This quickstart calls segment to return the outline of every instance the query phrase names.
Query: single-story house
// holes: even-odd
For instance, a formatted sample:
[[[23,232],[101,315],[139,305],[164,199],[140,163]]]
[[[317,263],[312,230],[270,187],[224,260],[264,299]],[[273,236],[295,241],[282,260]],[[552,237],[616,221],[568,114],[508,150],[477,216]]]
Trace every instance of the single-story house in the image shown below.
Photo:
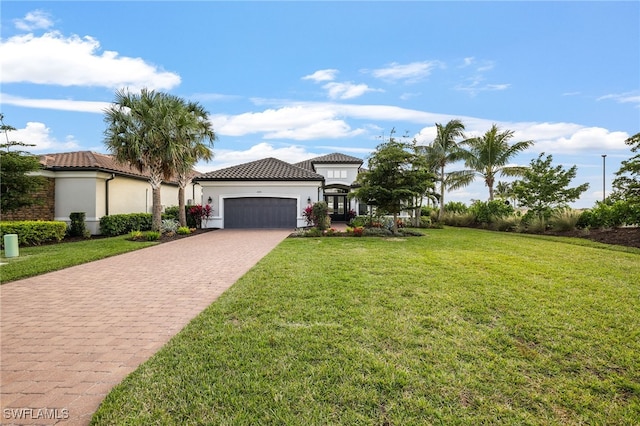
[[[194,176],[185,191],[185,204],[210,204],[213,215],[202,224],[205,228],[293,228],[307,226],[303,213],[306,207],[318,201],[327,201],[332,222],[347,222],[350,209],[362,215],[367,210],[365,205],[360,206],[357,200],[349,200],[347,194],[352,190],[363,163],[362,159],[338,153],[334,153],[293,164],[273,158],[268,158],[202,174],[194,172]],[[43,204],[3,215],[3,220],[57,220],[69,223],[71,212],[86,212],[86,227],[94,234],[100,234],[99,222],[102,215],[152,212],[152,191],[148,181],[149,175],[130,166],[117,163],[112,156],[88,151],[74,152],[42,155],[40,159],[43,169],[37,173],[47,178],[47,184],[40,194],[33,194],[43,200]],[[176,181],[167,181],[162,184],[161,200],[164,206],[178,206],[178,185]]]
[[[111,155],[97,153],[89,151],[79,151],[66,153],[49,154],[39,157],[43,169],[36,173],[47,178],[47,183],[41,192],[33,195],[43,200],[41,204],[2,215],[4,220],[54,220],[70,222],[70,212],[85,212],[87,229],[93,234],[100,234],[99,221],[102,216],[112,214],[139,213],[150,213],[152,209],[152,190],[148,182],[149,174],[132,167],[117,163]],[[164,206],[178,206],[178,181],[166,181],[161,186],[161,199]],[[200,202],[201,198],[200,187],[189,184],[185,191],[185,203]]]
[[[302,227],[307,225],[302,213],[307,206],[319,201],[327,201],[332,222],[347,221],[350,209],[359,212],[360,207],[356,199],[349,200],[347,195],[352,189],[363,162],[362,159],[338,153],[333,153],[294,164],[289,163],[273,158],[264,159],[206,173],[195,177],[193,181],[201,186],[203,203],[210,204],[212,211],[212,217],[204,223],[202,227],[217,228],[291,228]]]

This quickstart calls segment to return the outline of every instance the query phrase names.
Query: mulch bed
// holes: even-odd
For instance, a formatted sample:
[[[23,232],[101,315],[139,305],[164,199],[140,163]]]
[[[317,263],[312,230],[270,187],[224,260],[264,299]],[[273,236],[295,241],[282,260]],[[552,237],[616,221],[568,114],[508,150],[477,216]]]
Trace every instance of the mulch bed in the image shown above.
[[[564,232],[548,232],[544,235],[551,235],[582,238],[602,243],[640,248],[640,227],[628,227],[626,228],[598,229],[592,229],[587,231],[583,230],[579,230]]]

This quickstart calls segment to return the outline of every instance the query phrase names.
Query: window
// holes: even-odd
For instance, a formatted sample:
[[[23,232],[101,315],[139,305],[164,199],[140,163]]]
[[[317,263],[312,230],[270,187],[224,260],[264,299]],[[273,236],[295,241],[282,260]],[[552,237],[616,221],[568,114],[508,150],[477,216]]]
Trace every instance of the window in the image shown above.
[[[328,170],[327,173],[327,178],[347,178],[347,171],[345,170]]]

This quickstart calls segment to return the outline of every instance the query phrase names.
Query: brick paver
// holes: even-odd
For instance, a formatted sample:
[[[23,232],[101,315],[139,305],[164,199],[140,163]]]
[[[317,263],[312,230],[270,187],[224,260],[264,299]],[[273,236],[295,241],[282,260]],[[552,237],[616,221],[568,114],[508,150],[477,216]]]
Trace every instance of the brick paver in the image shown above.
[[[5,284],[0,287],[0,403],[2,424],[86,425],[110,389],[146,360],[289,234],[288,230],[218,230],[35,277]]]

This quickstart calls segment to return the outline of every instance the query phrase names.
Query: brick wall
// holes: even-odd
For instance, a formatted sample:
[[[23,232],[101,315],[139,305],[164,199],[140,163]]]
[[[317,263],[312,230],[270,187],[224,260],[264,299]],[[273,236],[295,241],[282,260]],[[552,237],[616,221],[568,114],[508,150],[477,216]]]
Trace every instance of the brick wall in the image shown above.
[[[55,178],[46,178],[46,182],[40,191],[33,194],[33,198],[41,201],[39,203],[10,212],[2,214],[1,220],[5,221],[24,220],[41,220],[50,221],[54,220],[55,214]]]

